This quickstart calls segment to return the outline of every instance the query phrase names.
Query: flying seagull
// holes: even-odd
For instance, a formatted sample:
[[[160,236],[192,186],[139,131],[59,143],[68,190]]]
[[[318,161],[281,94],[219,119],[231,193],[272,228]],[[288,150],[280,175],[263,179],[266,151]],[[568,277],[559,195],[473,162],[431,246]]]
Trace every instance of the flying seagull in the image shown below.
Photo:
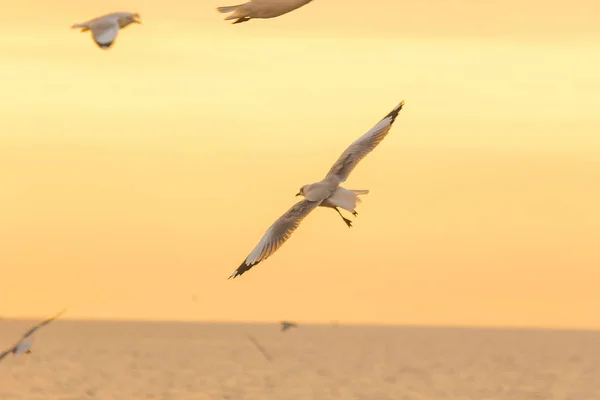
[[[23,353],[30,354],[32,350],[30,350],[33,339],[33,334],[40,328],[62,315],[66,310],[62,310],[62,311],[55,315],[43,321],[37,325],[28,330],[22,337],[20,341],[11,348],[0,354],[0,361],[9,354],[18,355]]]
[[[318,206],[332,208],[339,214],[348,227],[352,227],[351,221],[343,216],[338,207],[342,208],[357,216],[355,209],[356,205],[360,202],[359,195],[367,194],[369,190],[346,190],[339,185],[347,180],[346,179],[362,158],[372,151],[386,136],[404,104],[403,100],[376,125],[347,148],[336,162],[322,181],[302,186],[296,196],[304,196],[303,200],[297,203],[276,221],[266,232],[258,244],[236,270],[230,275],[228,279],[241,275],[273,254],[291,235],[307,215]]]
[[[282,321],[280,322],[281,328],[281,332],[284,332],[290,329],[291,328],[297,328],[298,325],[296,323],[288,321]]]
[[[269,362],[273,362],[272,358],[264,348],[265,347],[262,347],[254,337],[250,335],[247,335],[248,339],[252,342],[259,351]]]
[[[81,28],[81,32],[91,31],[93,39],[98,46],[103,49],[109,49],[114,42],[120,29],[124,28],[132,23],[142,24],[138,13],[121,12],[117,12],[98,17],[89,21],[73,25],[71,28]]]
[[[245,22],[253,18],[267,19],[277,17],[290,12],[312,1],[313,0],[252,0],[246,3],[232,6],[217,7],[217,10],[222,13],[233,13],[224,19],[226,20],[236,20],[233,24]]]

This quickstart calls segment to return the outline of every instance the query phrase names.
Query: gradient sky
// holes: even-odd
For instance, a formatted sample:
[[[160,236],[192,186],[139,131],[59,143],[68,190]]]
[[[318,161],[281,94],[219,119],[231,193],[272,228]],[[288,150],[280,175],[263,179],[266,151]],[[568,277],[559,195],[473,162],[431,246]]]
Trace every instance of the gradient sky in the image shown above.
[[[600,7],[595,0],[552,4],[544,1],[431,0],[415,2],[392,0],[318,0],[280,19],[254,21],[233,26],[214,10],[226,0],[172,2],[140,0],[94,2],[30,0],[13,3],[11,11],[0,13],[0,267],[1,271],[0,316],[41,317],[68,307],[67,318],[88,318],[269,321],[287,318],[307,322],[387,323],[600,328],[600,93]],[[254,247],[270,224],[294,203],[299,186],[321,179],[343,150],[404,98],[406,105],[387,139],[357,167],[344,186],[351,189],[370,189],[350,230],[331,209],[316,209],[276,254],[234,282],[226,279]],[[144,23],[123,30],[111,51],[100,51],[87,34],[68,29],[72,24],[112,11],[139,11]]]

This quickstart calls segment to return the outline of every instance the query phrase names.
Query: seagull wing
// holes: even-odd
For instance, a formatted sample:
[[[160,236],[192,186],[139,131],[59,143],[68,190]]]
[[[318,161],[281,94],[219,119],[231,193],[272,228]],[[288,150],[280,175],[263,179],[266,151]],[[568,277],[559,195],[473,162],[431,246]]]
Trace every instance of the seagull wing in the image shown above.
[[[402,101],[374,127],[349,146],[339,158],[328,173],[326,179],[333,177],[340,183],[345,181],[351,172],[361,160],[377,146],[387,135],[391,127],[403,106],[404,102]]]
[[[322,202],[318,201],[311,201],[304,199],[296,204],[277,220],[266,232],[263,237],[251,253],[237,269],[231,274],[229,278],[233,278],[244,273],[274,253],[291,235],[296,229],[304,218]]]
[[[108,19],[108,18],[97,21],[93,24],[91,28],[93,38],[96,43],[100,48],[107,49],[112,45],[116,38],[119,30],[119,26],[117,20],[112,18]]]
[[[273,362],[272,358],[269,354],[264,347],[262,347],[254,337],[250,335],[247,335],[248,338],[269,362]]]
[[[17,346],[13,347],[0,354],[0,361],[4,358],[9,354],[13,353],[15,351],[16,347]]]
[[[63,310],[61,311],[55,315],[43,321],[37,325],[33,327],[22,336],[22,340],[25,339],[30,336],[36,331],[40,328],[57,318],[65,312],[67,310]]]

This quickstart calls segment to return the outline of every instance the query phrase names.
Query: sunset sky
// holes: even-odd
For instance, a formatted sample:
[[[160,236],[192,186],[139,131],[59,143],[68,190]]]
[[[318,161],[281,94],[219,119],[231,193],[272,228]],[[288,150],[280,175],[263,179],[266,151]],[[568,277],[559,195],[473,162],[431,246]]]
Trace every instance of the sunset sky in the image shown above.
[[[0,317],[42,317],[67,307],[66,318],[262,321],[293,319],[303,322],[521,326],[600,329],[600,31],[598,2],[576,0],[555,5],[542,0],[508,1],[454,0],[317,0],[281,18],[230,25],[214,8],[232,4],[225,0],[181,1],[134,0],[97,2],[32,0],[16,2],[0,14],[0,270]],[[295,203],[299,186],[322,179],[341,152],[402,100],[407,101],[389,136],[354,170],[344,187],[369,190],[350,230],[331,209],[316,209],[276,254],[238,279],[226,278],[242,262],[274,220]],[[124,29],[109,52],[98,49],[88,34],[69,29],[71,25],[113,11],[139,12],[143,23]]]

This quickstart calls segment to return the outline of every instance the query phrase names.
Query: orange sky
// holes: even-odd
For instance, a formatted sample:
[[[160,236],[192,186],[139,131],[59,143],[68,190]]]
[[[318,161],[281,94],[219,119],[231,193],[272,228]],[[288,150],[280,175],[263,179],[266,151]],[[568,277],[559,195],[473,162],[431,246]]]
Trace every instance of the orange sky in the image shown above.
[[[543,1],[511,1],[495,4],[463,0],[418,2],[377,0],[378,6],[367,10],[365,1],[318,0],[282,18],[230,26],[213,8],[227,1],[180,1],[178,9],[168,9],[168,2],[134,0],[93,3],[36,0],[14,3],[12,13],[0,13],[0,266],[4,284],[0,294],[0,316],[47,316],[66,306],[69,318],[118,318],[264,321],[283,318],[320,322],[498,325],[585,328],[600,328],[600,250],[600,47],[597,2],[574,1],[554,7]],[[371,189],[351,230],[329,209],[317,209],[275,255],[234,282],[225,279],[249,253],[272,222],[295,202],[299,186],[321,179],[345,147],[365,132],[403,98],[407,104],[387,139],[355,169],[345,186],[352,189]],[[69,29],[70,24],[119,9],[139,12],[145,24],[124,29],[110,52],[100,51],[87,35]]]

